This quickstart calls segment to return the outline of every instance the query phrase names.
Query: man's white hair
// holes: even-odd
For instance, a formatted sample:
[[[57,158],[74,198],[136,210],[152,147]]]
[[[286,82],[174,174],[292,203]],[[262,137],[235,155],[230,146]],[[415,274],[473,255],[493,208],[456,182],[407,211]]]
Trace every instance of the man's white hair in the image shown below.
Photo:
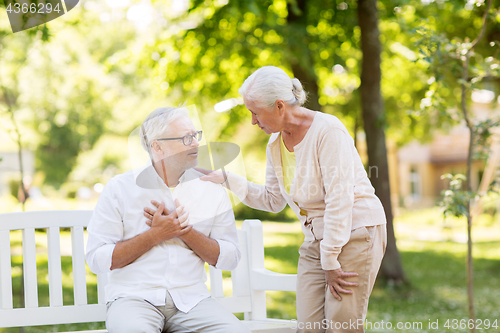
[[[150,151],[151,143],[155,140],[164,137],[168,135],[169,125],[175,120],[181,117],[189,117],[189,111],[184,107],[161,107],[154,110],[144,121],[140,130],[140,138],[142,147],[149,153]]]
[[[294,78],[292,79],[280,68],[272,66],[264,66],[257,70],[248,77],[239,89],[240,96],[250,101],[255,102],[260,106],[268,108],[274,106],[277,99],[281,100],[290,105],[298,105],[302,106],[306,101],[307,95],[298,79]]]

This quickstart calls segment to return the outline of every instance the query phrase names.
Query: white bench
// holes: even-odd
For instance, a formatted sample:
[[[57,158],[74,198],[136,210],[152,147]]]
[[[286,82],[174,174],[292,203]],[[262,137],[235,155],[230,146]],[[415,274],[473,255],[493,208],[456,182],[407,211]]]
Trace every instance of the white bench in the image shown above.
[[[104,288],[106,281],[106,274],[99,274],[97,278],[98,284],[98,304],[88,304],[87,297],[86,266],[84,252],[84,230],[90,219],[92,211],[81,210],[71,211],[38,211],[0,214],[0,328],[10,327],[95,322],[105,322],[106,314]],[[234,313],[244,313],[244,323],[254,332],[295,332],[296,322],[291,320],[268,319],[266,313],[266,290],[289,291],[296,291],[296,275],[275,273],[264,268],[263,226],[259,220],[245,220],[238,234],[242,255],[241,260],[237,268],[231,272],[232,297],[224,297],[222,271],[210,266],[210,288],[212,296]],[[25,296],[25,308],[13,308],[12,276],[10,234],[11,230],[22,230],[23,267]],[[39,306],[38,294],[35,234],[35,229],[47,229],[48,278],[50,306]],[[63,285],[62,281],[60,228],[71,228],[71,243],[74,305],[63,305]],[[106,330],[84,332],[107,332]]]

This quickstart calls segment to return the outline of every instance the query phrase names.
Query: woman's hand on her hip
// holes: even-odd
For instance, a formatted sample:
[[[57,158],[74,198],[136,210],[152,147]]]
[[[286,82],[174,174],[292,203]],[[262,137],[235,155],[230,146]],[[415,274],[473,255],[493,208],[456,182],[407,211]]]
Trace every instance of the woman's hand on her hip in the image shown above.
[[[204,181],[210,181],[216,184],[221,184],[225,182],[227,178],[227,172],[218,171],[210,170],[200,168],[196,168],[194,169],[204,174],[205,175],[200,177],[200,179]]]
[[[358,276],[358,274],[354,272],[345,272],[341,269],[343,268],[339,268],[335,270],[325,270],[326,280],[330,291],[335,298],[340,301],[342,300],[341,293],[346,294],[353,294],[353,290],[345,289],[342,287],[354,287],[359,285],[353,282],[349,282],[344,280],[345,278],[354,277]]]

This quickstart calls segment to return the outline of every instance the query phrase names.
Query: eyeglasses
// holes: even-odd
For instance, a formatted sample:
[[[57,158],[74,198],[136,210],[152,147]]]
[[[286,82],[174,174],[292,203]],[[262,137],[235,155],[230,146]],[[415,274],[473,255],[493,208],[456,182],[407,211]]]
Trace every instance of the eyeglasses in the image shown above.
[[[192,145],[191,144],[194,137],[198,142],[201,140],[202,136],[202,131],[198,131],[193,134],[189,134],[182,137],[174,138],[165,138],[155,139],[159,141],[164,140],[182,140],[183,144],[186,146]]]

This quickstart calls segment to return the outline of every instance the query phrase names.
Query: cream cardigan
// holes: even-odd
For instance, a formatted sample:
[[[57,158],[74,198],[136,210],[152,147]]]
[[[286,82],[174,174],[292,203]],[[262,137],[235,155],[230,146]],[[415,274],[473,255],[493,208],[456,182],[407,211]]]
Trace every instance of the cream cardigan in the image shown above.
[[[288,203],[301,222],[306,241],[320,240],[321,262],[323,270],[332,270],[342,267],[337,259],[343,246],[349,241],[352,230],[362,227],[386,224],[385,211],[374,191],[352,139],[346,128],[338,118],[332,115],[316,112],[311,125],[302,141],[294,147],[296,159],[296,171],[289,194],[284,189],[280,147],[280,132],[271,135],[266,151],[267,161],[265,186],[250,182],[244,177],[229,172],[226,186],[237,195],[243,203],[253,208],[273,212],[280,212]]]

